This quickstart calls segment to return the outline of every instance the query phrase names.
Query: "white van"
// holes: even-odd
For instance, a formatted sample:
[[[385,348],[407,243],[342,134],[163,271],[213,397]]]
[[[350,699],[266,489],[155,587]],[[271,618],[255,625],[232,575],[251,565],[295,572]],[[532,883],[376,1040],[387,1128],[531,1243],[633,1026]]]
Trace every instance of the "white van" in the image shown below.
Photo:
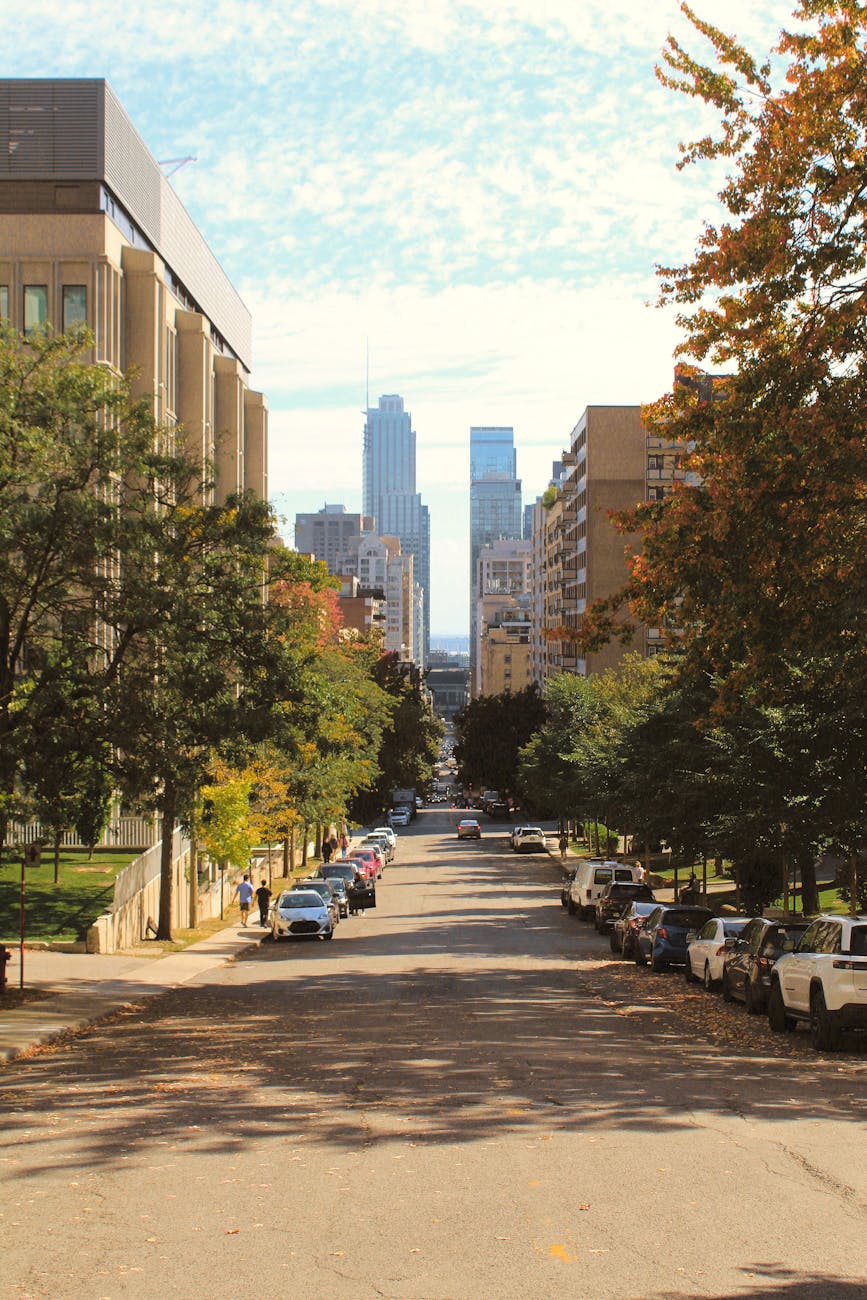
[[[613,882],[640,882],[642,868],[618,862],[590,859],[579,864],[575,870],[570,885],[567,909],[572,914],[576,914],[583,919],[594,919],[596,911],[596,901],[607,885]]]

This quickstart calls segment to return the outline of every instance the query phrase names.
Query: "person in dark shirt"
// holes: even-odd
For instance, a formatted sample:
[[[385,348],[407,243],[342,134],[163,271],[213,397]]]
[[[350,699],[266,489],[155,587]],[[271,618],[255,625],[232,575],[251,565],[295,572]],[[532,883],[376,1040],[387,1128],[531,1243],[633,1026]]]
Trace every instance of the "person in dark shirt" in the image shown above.
[[[255,891],[260,913],[260,925],[267,928],[268,920],[268,913],[272,892],[263,879],[259,888]]]

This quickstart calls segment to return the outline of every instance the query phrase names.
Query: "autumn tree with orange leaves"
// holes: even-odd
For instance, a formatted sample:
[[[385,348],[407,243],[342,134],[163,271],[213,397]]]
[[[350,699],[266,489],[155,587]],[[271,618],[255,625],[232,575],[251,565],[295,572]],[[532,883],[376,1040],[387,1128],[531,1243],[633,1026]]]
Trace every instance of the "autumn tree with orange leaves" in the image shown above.
[[[669,36],[657,74],[663,84],[708,106],[718,117],[719,131],[682,146],[680,167],[724,158],[729,174],[719,197],[725,214],[719,224],[705,224],[690,263],[660,269],[661,302],[679,308],[681,382],[643,412],[646,432],[686,446],[686,479],[665,502],[648,502],[616,519],[620,530],[643,535],[626,588],[591,610],[581,632],[585,650],[624,632],[624,614],[670,629],[682,676],[710,678],[713,725],[738,718],[743,705],[806,708],[821,700],[824,740],[800,795],[812,801],[826,842],[853,854],[864,834],[867,574],[867,462],[867,6],[854,0],[802,0],[769,59],[761,64],[736,40],[701,20],[685,3],[680,7],[713,54],[705,64]]]

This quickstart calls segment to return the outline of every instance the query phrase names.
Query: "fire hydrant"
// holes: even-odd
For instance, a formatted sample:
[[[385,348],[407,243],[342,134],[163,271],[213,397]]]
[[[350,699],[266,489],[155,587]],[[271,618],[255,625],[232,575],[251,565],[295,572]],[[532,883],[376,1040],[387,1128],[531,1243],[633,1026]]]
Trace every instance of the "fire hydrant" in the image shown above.
[[[7,984],[6,967],[7,963],[11,960],[11,952],[0,944],[0,990]]]

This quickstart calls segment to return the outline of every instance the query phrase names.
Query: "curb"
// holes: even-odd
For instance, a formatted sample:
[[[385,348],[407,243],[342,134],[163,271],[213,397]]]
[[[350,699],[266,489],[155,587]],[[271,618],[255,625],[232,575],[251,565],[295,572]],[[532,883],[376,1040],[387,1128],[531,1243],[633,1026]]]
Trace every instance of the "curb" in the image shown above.
[[[76,999],[97,1001],[101,996],[98,984],[93,992],[79,994],[73,993],[58,993],[55,1000],[57,1008],[55,1021],[42,1029],[34,1027],[27,1041],[11,1047],[0,1047],[0,1066],[28,1056],[36,1050],[56,1044],[104,1021],[122,1011],[135,1008],[143,1003],[184,986],[190,980],[177,980],[171,983],[156,984],[151,987],[141,986],[133,994],[126,996],[119,992],[113,1001],[108,994],[106,1003],[101,1009],[76,1015],[75,1010],[67,1012],[68,1019],[64,1019],[63,1003],[74,1006]],[[247,943],[229,956],[222,955],[213,965],[190,975],[189,979],[234,963],[260,947],[262,942],[261,936],[256,941]],[[13,1010],[13,1014],[20,1011],[24,1020],[28,1011],[28,1003]],[[45,1005],[45,1001],[32,1004],[35,1009]]]

